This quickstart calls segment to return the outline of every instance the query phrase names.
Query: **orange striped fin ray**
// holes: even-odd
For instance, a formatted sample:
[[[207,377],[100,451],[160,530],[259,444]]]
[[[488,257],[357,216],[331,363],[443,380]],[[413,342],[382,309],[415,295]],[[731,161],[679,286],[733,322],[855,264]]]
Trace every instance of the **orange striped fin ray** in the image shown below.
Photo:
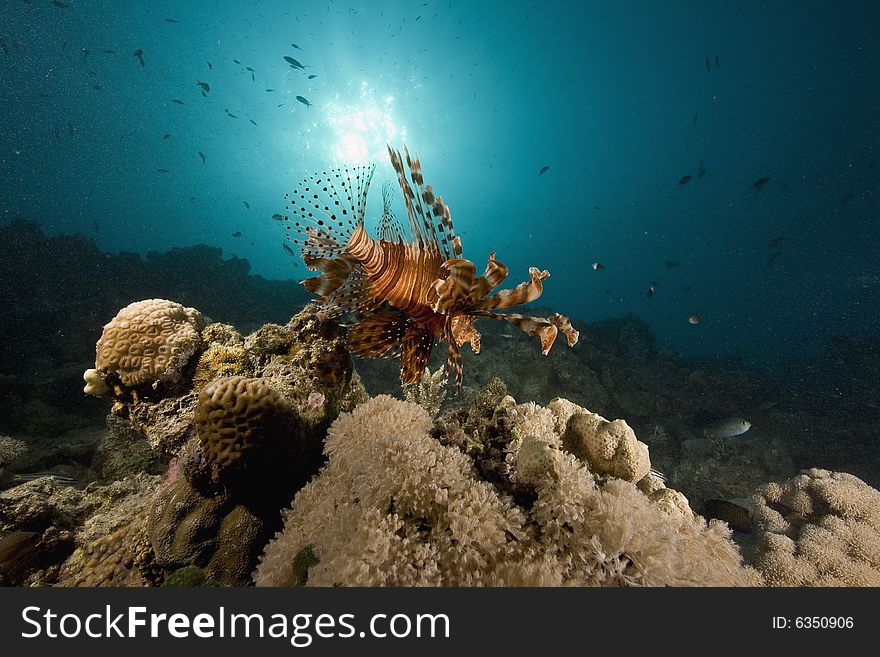
[[[418,381],[426,368],[436,340],[431,332],[413,322],[408,327],[401,344],[401,380],[403,385],[409,385]]]
[[[501,290],[494,295],[477,302],[472,306],[473,310],[488,310],[498,308],[506,308],[531,302],[540,297],[543,291],[542,281],[549,277],[549,271],[545,270],[541,271],[532,266],[529,270],[531,280],[520,284],[510,290]]]
[[[572,326],[568,317],[557,313],[548,318],[533,317],[514,313],[503,314],[486,311],[473,312],[474,316],[503,320],[515,326],[530,336],[538,336],[541,341],[542,354],[547,355],[553,344],[559,331],[563,332],[570,347],[575,345],[579,338],[579,332]]]
[[[402,243],[405,239],[403,228],[394,216],[391,210],[391,204],[393,189],[392,184],[386,181],[383,185],[382,189],[383,203],[383,214],[379,222],[378,231],[377,230],[379,239],[392,243]]]

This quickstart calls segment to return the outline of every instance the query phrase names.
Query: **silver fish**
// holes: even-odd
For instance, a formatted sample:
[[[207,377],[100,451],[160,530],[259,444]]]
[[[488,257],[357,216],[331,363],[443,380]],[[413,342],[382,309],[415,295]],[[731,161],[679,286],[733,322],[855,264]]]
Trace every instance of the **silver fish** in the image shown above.
[[[727,438],[741,435],[748,431],[751,426],[751,422],[740,417],[729,417],[718,421],[708,426],[703,429],[703,436],[710,438]]]

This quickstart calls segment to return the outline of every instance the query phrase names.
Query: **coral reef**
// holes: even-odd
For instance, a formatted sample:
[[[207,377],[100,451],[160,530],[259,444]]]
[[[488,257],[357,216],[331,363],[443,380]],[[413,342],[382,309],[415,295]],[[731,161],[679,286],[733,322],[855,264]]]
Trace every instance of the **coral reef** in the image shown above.
[[[427,367],[417,382],[405,387],[405,400],[421,405],[431,416],[435,416],[439,411],[446,397],[445,369],[439,368],[432,373]]]
[[[562,441],[553,412],[533,404],[513,405],[508,402],[497,408],[495,428],[505,436],[506,488],[481,479],[473,459],[458,449],[431,438],[432,420],[422,407],[382,395],[339,417],[329,430],[325,448],[329,461],[319,476],[302,489],[285,515],[285,529],[268,545],[254,576],[257,585],[292,585],[305,580],[308,585],[728,585],[753,582],[722,524],[705,522],[689,513],[666,513],[630,482],[612,478],[600,484],[586,465],[558,448]],[[520,504],[510,491],[517,485],[532,489],[531,504]],[[305,550],[312,554],[305,574],[292,568]]]
[[[880,492],[852,475],[811,468],[780,484],[772,483],[763,486],[752,498],[752,523],[756,536],[755,544],[745,553],[769,586],[880,586]]]
[[[18,461],[27,454],[27,446],[25,442],[8,436],[0,436],[0,469],[13,464]]]

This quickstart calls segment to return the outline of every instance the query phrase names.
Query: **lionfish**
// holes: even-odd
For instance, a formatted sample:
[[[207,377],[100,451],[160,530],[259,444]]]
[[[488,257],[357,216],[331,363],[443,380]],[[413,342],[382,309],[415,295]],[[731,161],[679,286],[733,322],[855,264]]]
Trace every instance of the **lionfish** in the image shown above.
[[[478,317],[503,320],[540,339],[542,352],[546,356],[561,330],[572,347],[580,336],[565,315],[553,314],[549,319],[494,311],[531,302],[541,296],[548,271],[529,268],[530,281],[491,294],[508,275],[508,268],[490,252],[485,272],[477,277],[475,264],[462,257],[461,239],[455,233],[449,208],[424,180],[420,161],[404,148],[405,158],[389,146],[388,152],[404,198],[408,220],[408,232],[396,220],[391,211],[391,187],[386,183],[383,189],[384,211],[378,226],[378,240],[369,235],[364,224],[367,195],[376,165],[334,169],[310,176],[285,197],[286,238],[299,247],[306,267],[322,273],[301,282],[314,295],[325,317],[353,316],[347,337],[348,350],[363,357],[401,358],[401,379],[404,386],[419,380],[438,341],[448,343],[444,381],[453,373],[456,390],[460,389],[462,378],[461,346],[468,342],[475,353],[480,352],[480,335],[474,323]]]

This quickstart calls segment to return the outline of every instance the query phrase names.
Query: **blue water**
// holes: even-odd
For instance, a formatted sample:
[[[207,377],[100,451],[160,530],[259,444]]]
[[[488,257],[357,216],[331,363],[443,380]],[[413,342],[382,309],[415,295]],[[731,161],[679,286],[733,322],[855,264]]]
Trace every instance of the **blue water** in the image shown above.
[[[591,2],[569,3],[436,1],[418,2],[135,2],[64,0],[62,8],[47,0],[3,0],[0,10],[0,220],[35,216],[49,232],[84,232],[106,250],[139,252],[204,242],[250,260],[253,272],[272,278],[303,278],[305,270],[281,250],[282,228],[269,217],[283,208],[283,195],[310,171],[372,158],[379,164],[367,214],[375,220],[381,211],[380,182],[391,177],[384,143],[418,152],[427,179],[449,204],[467,256],[482,269],[490,249],[511,269],[510,286],[526,279],[529,265],[551,270],[541,303],[588,322],[633,311],[656,331],[659,343],[687,355],[738,355],[758,366],[817,355],[832,335],[877,335],[880,276],[880,42],[876,37],[880,6],[874,2]],[[296,71],[282,59],[286,54],[306,66]],[[211,87],[203,97],[198,80]]]

